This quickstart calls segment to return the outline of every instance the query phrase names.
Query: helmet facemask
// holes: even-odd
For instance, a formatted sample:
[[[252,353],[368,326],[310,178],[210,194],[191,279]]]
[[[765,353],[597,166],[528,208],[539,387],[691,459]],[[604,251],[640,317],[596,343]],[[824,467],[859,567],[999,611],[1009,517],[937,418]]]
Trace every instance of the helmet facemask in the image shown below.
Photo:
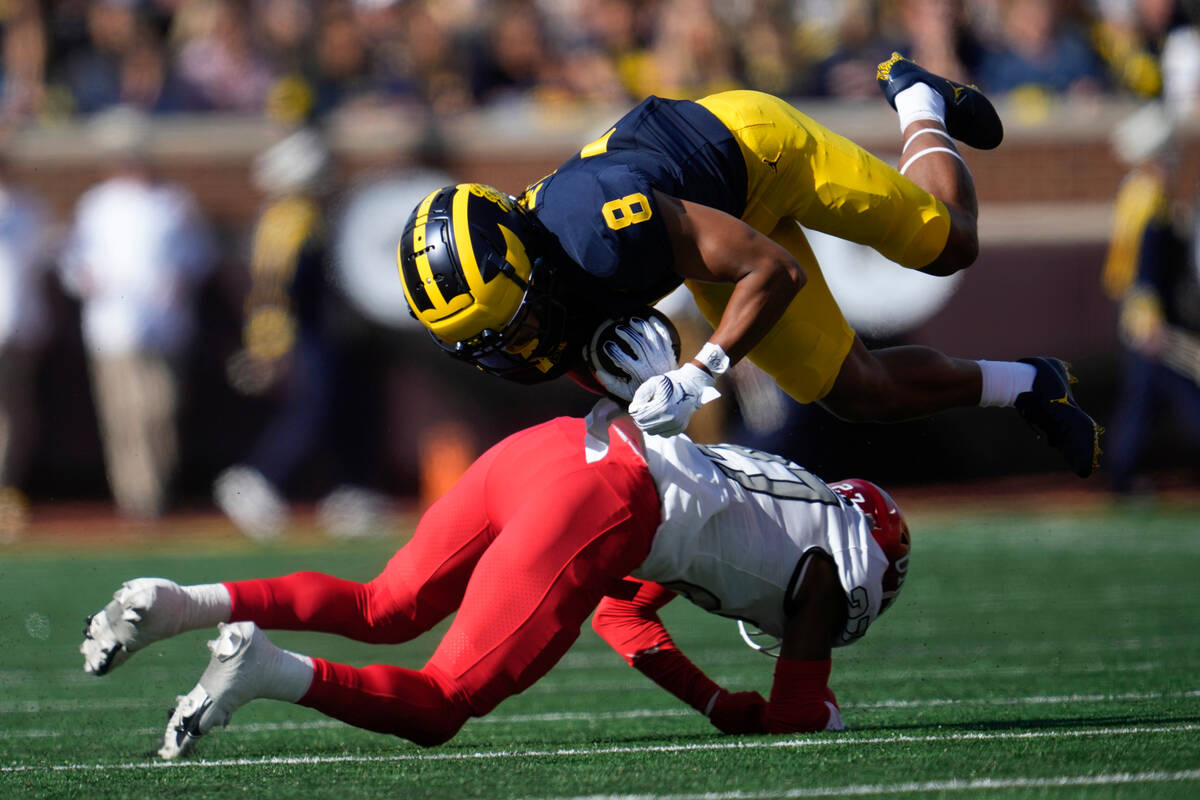
[[[507,263],[499,268],[506,279],[513,280],[526,291],[515,315],[503,329],[485,329],[473,338],[451,343],[432,336],[440,347],[454,358],[471,363],[483,371],[521,383],[536,383],[561,375],[569,366],[565,353],[567,342],[567,309],[554,295],[554,269],[540,257],[534,259],[530,282],[523,281]]]

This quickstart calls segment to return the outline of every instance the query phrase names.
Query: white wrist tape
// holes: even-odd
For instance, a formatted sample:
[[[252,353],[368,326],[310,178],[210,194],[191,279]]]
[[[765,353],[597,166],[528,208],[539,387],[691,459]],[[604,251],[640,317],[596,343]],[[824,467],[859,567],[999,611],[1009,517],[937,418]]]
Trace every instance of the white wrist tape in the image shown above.
[[[948,153],[965,166],[965,161],[954,149],[943,147],[930,147],[919,151],[906,161],[899,171],[901,175],[905,174],[912,164],[924,156],[931,153],[938,152]]]
[[[722,347],[711,342],[706,342],[695,357],[709,372],[712,376],[717,377],[725,373],[730,368],[730,360]]]

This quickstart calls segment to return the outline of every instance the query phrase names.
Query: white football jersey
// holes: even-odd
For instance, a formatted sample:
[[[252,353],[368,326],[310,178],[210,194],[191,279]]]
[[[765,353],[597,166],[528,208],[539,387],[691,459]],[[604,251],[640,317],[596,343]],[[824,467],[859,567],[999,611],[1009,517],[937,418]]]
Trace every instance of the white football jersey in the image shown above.
[[[785,624],[785,598],[805,552],[817,548],[833,558],[847,599],[848,618],[836,645],[846,645],[861,637],[879,613],[887,558],[871,534],[870,520],[852,503],[847,502],[816,477],[782,457],[734,445],[697,445],[685,436],[642,436],[642,450],[659,490],[663,517],[647,559],[632,573],[635,577],[660,583],[685,596],[707,611],[752,623],[766,633],[781,638]]]

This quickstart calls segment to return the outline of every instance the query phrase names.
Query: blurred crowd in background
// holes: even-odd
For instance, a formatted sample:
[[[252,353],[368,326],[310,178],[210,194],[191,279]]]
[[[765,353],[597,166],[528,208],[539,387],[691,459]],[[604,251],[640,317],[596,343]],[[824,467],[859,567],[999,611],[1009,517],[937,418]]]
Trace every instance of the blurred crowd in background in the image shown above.
[[[18,532],[30,514],[24,490],[35,451],[49,440],[36,378],[56,322],[74,321],[87,383],[70,402],[91,401],[108,490],[122,515],[153,520],[176,503],[184,411],[200,397],[219,426],[190,430],[191,440],[226,434],[225,463],[195,465],[216,503],[250,536],[268,540],[286,529],[290,496],[315,497],[325,530],[347,536],[376,531],[390,491],[436,497],[482,447],[460,423],[511,409],[525,425],[556,412],[577,412],[550,389],[534,398],[449,361],[403,334],[340,294],[331,207],[343,187],[318,123],[329,114],[360,108],[407,108],[442,116],[507,103],[630,105],[650,93],[682,98],[745,86],[778,94],[880,103],[874,65],[896,49],[929,68],[1028,107],[1107,96],[1167,101],[1116,132],[1116,152],[1130,167],[1102,280],[1120,313],[1124,371],[1111,457],[1110,488],[1123,494],[1139,491],[1139,459],[1165,396],[1200,448],[1200,270],[1192,208],[1175,203],[1178,156],[1170,129],[1200,95],[1200,1],[1170,0],[141,0],[1,0],[0,129],[88,117],[119,122],[95,139],[108,170],[61,221],[10,177],[0,135],[0,542]],[[240,237],[216,230],[186,187],[163,181],[142,152],[147,118],[204,111],[268,116],[290,133],[253,162],[253,183],[265,201],[252,230]],[[736,388],[742,424],[754,429],[755,414],[782,426],[793,420],[747,368]],[[382,486],[380,456],[400,435],[422,472]],[[404,363],[404,410],[389,417],[408,432],[384,431],[387,369]],[[408,207],[446,175],[431,175],[418,186],[379,187],[385,207]],[[213,317],[212,276],[236,272],[234,299]],[[243,398],[222,405],[216,382]],[[316,462],[329,466],[316,482],[303,480]],[[374,248],[391,260],[394,237]],[[367,286],[366,303],[388,292]]]
[[[0,3],[4,58],[0,68],[0,113],[6,117],[50,121],[124,104],[157,114],[212,111],[316,115],[356,106],[414,105],[441,114],[510,101],[627,103],[651,94],[690,98],[729,88],[751,87],[783,96],[874,97],[873,66],[894,48],[947,77],[975,82],[987,91],[1084,95],[1108,91],[1150,98],[1161,92],[1163,60],[1172,32],[1190,24],[1196,4],[1184,0],[5,0]],[[1175,59],[1197,58],[1194,45],[1175,48]]]

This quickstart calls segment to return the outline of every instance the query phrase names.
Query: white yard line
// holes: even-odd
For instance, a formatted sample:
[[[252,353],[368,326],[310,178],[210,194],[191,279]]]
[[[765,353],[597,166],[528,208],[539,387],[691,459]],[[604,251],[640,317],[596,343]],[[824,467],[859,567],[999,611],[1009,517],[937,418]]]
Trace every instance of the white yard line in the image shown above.
[[[468,753],[426,752],[407,753],[385,756],[306,756],[236,759],[122,762],[109,764],[75,763],[44,765],[17,764],[0,766],[0,773],[82,771],[95,772],[178,768],[199,769],[250,766],[307,765],[342,763],[386,763],[520,759],[582,756],[776,749],[838,746],[886,745],[900,743],[950,743],[1007,740],[1064,739],[1097,736],[1140,736],[1200,731],[1200,724],[1184,723],[1146,726],[1112,727],[1046,731],[957,733],[921,735],[862,736],[848,735],[816,738],[724,741],[700,744],[641,746],[582,747],[547,750],[505,750]]]
[[[972,706],[1067,705],[1081,703],[1091,703],[1189,699],[1200,697],[1200,689],[1182,691],[1073,694],[986,698],[948,698],[892,699],[864,702],[850,702],[839,704],[846,710],[864,709]],[[150,708],[161,705],[165,708],[167,704],[157,700],[130,698],[98,699],[85,700],[19,700],[0,703],[0,714],[37,714],[51,712],[71,713],[81,711],[100,711],[112,709]],[[494,714],[478,719],[474,723],[510,723],[584,721],[689,715],[691,710],[674,709],[637,709],[614,712],[555,712],[531,714]],[[0,731],[0,740],[8,738],[34,738],[53,735],[18,731]]]

